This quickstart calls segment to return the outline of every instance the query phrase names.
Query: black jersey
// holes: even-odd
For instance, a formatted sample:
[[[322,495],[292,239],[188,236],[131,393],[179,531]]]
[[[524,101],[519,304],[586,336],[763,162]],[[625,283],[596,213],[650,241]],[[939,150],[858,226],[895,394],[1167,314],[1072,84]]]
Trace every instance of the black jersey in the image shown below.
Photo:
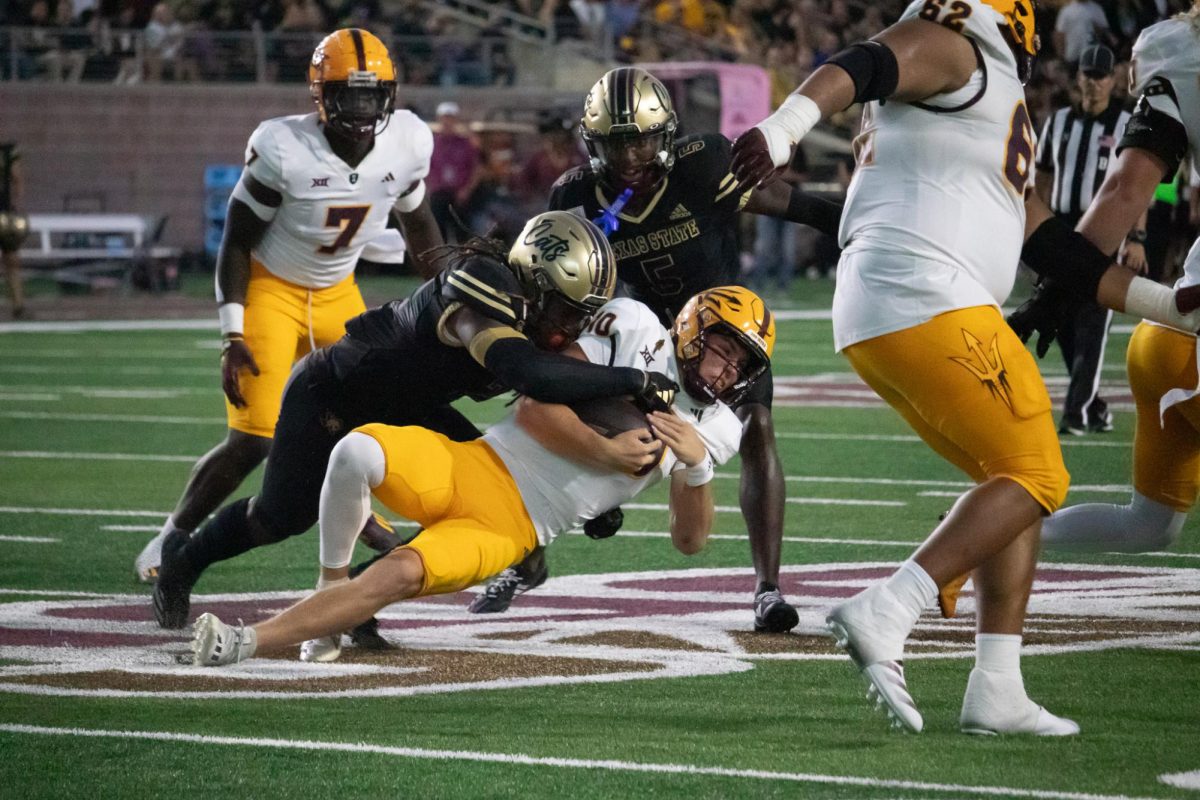
[[[393,301],[348,320],[345,337],[330,347],[314,353],[313,374],[320,380],[334,380],[339,385],[335,405],[352,418],[415,424],[434,409],[465,396],[480,400],[500,395],[507,388],[469,354],[465,343],[457,342],[445,326],[448,316],[464,305],[489,318],[519,328],[525,319],[526,305],[518,279],[508,266],[488,257],[470,256],[422,285],[408,299]]]
[[[687,299],[705,289],[736,282],[740,266],[736,216],[750,192],[739,193],[731,171],[731,143],[720,133],[689,136],[675,143],[676,159],[673,167],[647,205],[635,215],[620,213],[618,228],[609,238],[618,261],[618,275],[633,297],[649,305],[669,328]],[[589,220],[595,220],[615,198],[607,196],[590,168],[584,165],[565,172],[553,186],[549,209],[578,211]]]

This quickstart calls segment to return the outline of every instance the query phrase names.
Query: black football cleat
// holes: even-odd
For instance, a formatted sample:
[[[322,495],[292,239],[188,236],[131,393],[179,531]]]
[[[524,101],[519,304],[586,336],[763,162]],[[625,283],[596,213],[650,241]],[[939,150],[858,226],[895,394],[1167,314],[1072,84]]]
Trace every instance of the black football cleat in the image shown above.
[[[160,627],[167,629],[181,629],[187,625],[190,611],[190,593],[199,575],[193,568],[182,551],[190,536],[187,531],[174,531],[163,541],[161,565],[152,595],[155,618]]]
[[[755,601],[755,615],[754,628],[755,632],[780,633],[787,633],[799,623],[798,611],[789,603],[785,599],[778,588],[773,588],[756,594]]]
[[[373,617],[352,629],[349,634],[353,645],[364,650],[375,651],[386,651],[399,650],[398,646],[385,639],[379,632],[379,619]]]
[[[472,613],[500,613],[507,610],[516,596],[543,584],[548,577],[548,567],[543,559],[539,559],[539,566],[532,570],[526,569],[523,563],[506,569],[494,577],[486,584],[484,592],[476,596],[467,609]]]

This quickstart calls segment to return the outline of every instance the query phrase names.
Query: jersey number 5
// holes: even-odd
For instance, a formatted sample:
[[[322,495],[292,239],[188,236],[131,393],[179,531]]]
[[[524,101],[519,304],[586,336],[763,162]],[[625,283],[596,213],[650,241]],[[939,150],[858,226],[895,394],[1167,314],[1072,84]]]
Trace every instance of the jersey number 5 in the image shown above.
[[[1029,177],[1034,155],[1034,135],[1031,121],[1024,102],[1018,102],[1013,112],[1010,122],[1010,128],[1005,146],[1004,173],[1006,179],[1019,195],[1023,195]]]
[[[325,226],[341,228],[341,232],[331,245],[323,245],[317,248],[317,252],[324,255],[330,255],[343,248],[348,246],[366,218],[371,206],[337,206],[328,208]]]

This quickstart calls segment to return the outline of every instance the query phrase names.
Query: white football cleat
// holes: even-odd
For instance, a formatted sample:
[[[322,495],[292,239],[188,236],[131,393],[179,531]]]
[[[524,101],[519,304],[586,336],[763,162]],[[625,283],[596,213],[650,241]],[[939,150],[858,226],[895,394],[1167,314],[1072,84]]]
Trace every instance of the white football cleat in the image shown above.
[[[303,642],[300,649],[300,660],[304,662],[329,663],[338,660],[342,651],[342,634],[328,636],[320,637]]]
[[[838,646],[850,656],[869,685],[867,697],[879,708],[885,709],[893,727],[919,733],[923,728],[923,719],[907,689],[903,668],[904,643],[912,624],[903,608],[891,592],[882,584],[877,584],[836,607],[827,616],[826,623]]]
[[[256,635],[254,630],[245,626],[240,619],[237,628],[224,623],[212,613],[204,613],[194,622],[191,646],[193,653],[193,663],[197,666],[221,666],[240,662],[253,656],[256,648]]]
[[[1070,736],[1080,733],[1080,726],[1072,720],[1056,716],[1027,697],[1020,675],[1012,677],[976,668],[971,671],[960,717],[960,728],[964,733],[980,735],[1015,734],[1029,734],[1041,736]]]
[[[154,583],[157,579],[161,563],[162,544],[166,537],[165,533],[160,532],[146,544],[135,560],[135,573],[139,581],[143,583]]]

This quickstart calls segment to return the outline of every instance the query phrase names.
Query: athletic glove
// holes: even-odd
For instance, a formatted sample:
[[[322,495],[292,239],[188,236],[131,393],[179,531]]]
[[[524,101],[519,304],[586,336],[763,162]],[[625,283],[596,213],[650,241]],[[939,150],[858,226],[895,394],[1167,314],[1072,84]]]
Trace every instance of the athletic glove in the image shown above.
[[[655,411],[667,412],[679,387],[677,383],[664,374],[656,372],[645,372],[642,390],[634,398],[635,405],[646,414]]]
[[[1037,332],[1036,353],[1039,359],[1044,357],[1062,326],[1067,325],[1083,302],[1078,296],[1063,288],[1061,283],[1050,279],[1043,279],[1037,284],[1033,296],[1005,319],[1022,342],[1027,342],[1033,333]]]
[[[611,537],[623,526],[623,510],[618,507],[603,513],[597,517],[586,521],[583,527],[584,532],[589,538],[598,540]]]

